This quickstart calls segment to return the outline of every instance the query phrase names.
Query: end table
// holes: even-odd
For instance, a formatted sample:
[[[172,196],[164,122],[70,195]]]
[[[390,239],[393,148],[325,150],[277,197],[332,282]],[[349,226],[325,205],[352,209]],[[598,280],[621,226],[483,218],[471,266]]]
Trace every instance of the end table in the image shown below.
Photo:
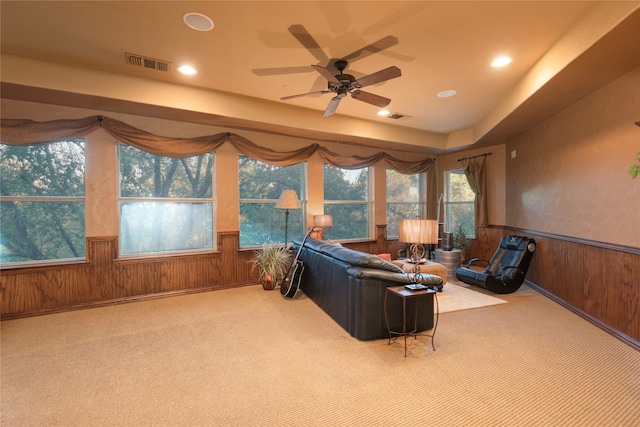
[[[389,335],[388,346],[399,337],[404,337],[404,355],[407,356],[407,336],[413,336],[415,339],[418,336],[424,336],[431,337],[431,342],[433,350],[435,351],[434,338],[436,332],[439,316],[439,309],[437,297],[437,291],[427,288],[426,289],[414,290],[409,289],[405,286],[386,287],[384,302],[385,320]],[[417,333],[418,304],[416,300],[415,310],[414,327],[411,331],[407,331],[407,323],[406,306],[407,300],[423,297],[433,297],[435,301],[435,320],[433,329],[431,334],[421,333]],[[402,331],[392,331],[389,324],[387,305],[387,299],[390,294],[402,298],[403,310],[403,314]]]

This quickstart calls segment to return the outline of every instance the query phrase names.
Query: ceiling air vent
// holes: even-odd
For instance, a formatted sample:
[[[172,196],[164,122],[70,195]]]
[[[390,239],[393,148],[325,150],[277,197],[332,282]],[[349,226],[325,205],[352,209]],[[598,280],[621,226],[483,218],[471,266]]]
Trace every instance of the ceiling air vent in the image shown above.
[[[406,118],[411,117],[403,114],[397,113],[393,113],[389,115],[388,118],[396,120],[402,119]]]
[[[171,71],[172,63],[139,55],[130,53],[125,53],[126,61],[127,64],[139,67],[157,70],[167,72]]]

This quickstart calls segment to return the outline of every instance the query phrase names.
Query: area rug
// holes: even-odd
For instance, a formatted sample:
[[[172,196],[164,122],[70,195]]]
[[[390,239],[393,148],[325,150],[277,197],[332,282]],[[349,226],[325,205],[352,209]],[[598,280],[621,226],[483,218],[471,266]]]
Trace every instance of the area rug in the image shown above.
[[[442,313],[464,310],[489,306],[506,303],[507,301],[471,289],[461,284],[456,284],[448,282],[444,287],[442,292],[438,293],[439,312]]]

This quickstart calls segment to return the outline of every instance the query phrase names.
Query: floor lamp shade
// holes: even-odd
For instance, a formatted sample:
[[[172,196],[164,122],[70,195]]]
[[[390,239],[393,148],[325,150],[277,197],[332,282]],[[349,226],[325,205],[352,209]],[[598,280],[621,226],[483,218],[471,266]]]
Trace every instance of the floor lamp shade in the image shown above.
[[[281,194],[275,206],[276,208],[281,209],[301,209],[301,203],[295,191],[293,190],[284,190]]]
[[[285,245],[287,244],[288,238],[288,225],[289,209],[301,209],[302,206],[297,194],[294,190],[283,190],[274,208],[281,209],[285,209]]]

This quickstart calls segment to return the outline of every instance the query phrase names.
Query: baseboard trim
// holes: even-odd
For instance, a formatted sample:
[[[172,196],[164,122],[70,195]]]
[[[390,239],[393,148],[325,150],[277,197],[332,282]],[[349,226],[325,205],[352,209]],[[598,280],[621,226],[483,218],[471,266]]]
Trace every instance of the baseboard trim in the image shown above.
[[[528,280],[525,280],[525,284],[548,298],[581,317],[630,346],[636,350],[640,351],[640,342],[617,330],[609,325],[581,310],[532,282]]]

